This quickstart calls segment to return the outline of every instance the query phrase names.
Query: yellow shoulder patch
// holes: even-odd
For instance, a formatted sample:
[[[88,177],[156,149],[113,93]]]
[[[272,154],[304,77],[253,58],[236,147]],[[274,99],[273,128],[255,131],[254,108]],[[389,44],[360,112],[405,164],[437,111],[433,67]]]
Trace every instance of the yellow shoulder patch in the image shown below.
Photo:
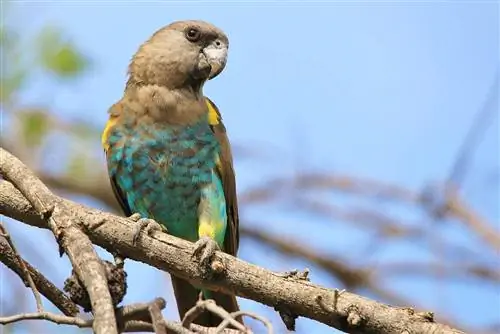
[[[210,99],[206,98],[205,98],[208,109],[208,114],[209,124],[212,125],[216,125],[220,123],[220,114],[217,109],[217,108]]]
[[[107,122],[102,134],[101,139],[101,143],[106,153],[109,148],[109,144],[108,141],[110,133],[111,130],[116,123],[118,118],[119,117],[114,116],[110,116],[109,120]]]

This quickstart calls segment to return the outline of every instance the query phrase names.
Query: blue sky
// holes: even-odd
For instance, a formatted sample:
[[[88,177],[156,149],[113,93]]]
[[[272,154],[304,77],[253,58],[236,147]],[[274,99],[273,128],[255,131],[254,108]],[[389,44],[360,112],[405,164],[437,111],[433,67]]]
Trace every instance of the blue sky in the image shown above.
[[[495,1],[428,1],[256,2],[149,2],[32,1],[15,3],[11,14],[21,18],[26,35],[49,23],[61,26],[93,62],[92,71],[74,85],[65,86],[42,77],[27,90],[23,101],[47,105],[64,115],[87,115],[98,126],[103,127],[107,117],[106,109],[122,95],[128,62],[138,46],[156,30],[174,20],[201,19],[214,23],[228,33],[230,41],[229,62],[223,74],[205,86],[205,91],[220,107],[232,141],[260,153],[264,160],[237,159],[236,164],[239,190],[244,191],[269,176],[291,175],[298,170],[312,170],[348,172],[416,188],[446,177],[459,147],[494,78],[499,62],[499,6]],[[319,250],[350,255],[345,248],[364,240],[348,228],[324,229],[318,220],[303,214],[285,214],[282,208],[257,207],[245,212],[252,221],[262,221],[262,227],[309,242],[313,237]],[[498,185],[484,197],[485,175],[498,167],[498,116],[490,126],[476,154],[464,193],[483,214],[498,223]],[[471,325],[482,325],[498,318],[500,295],[491,295],[491,289],[457,284],[446,288],[447,308],[458,320],[467,314]],[[136,263],[128,263],[131,289],[126,301],[138,301],[154,297],[159,293],[145,278],[166,286],[161,293],[171,291],[165,276]],[[242,245],[240,257],[274,270],[285,270],[304,266],[299,262],[291,263],[274,254],[255,255],[252,242]],[[435,288],[427,281],[389,282],[394,288],[418,299],[429,308],[440,304],[433,295]],[[428,250],[399,246],[385,249],[371,258],[417,258]],[[300,332],[328,333],[328,328],[305,320],[299,320]],[[324,276],[313,272],[313,281],[330,286],[336,286]],[[467,230],[453,225],[452,236],[465,239]],[[471,298],[471,304],[460,305],[457,294]],[[330,239],[336,235],[349,235],[339,240],[332,246]],[[242,301],[243,308],[256,309],[255,303]],[[169,304],[167,315],[177,317],[173,305]],[[280,322],[273,318],[278,333],[283,332]],[[474,239],[469,246],[476,247],[480,241]],[[269,224],[285,219],[288,223]]]

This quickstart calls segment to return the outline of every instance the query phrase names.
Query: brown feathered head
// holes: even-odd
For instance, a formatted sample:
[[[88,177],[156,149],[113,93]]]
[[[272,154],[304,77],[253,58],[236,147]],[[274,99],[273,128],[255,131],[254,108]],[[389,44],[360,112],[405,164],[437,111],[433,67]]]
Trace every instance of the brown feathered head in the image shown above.
[[[226,64],[228,48],[228,38],[220,29],[204,21],[177,21],[159,30],[148,40],[142,45],[133,57],[129,67],[129,85],[157,85],[172,89],[182,88],[188,86],[201,87],[205,81],[213,78],[222,72]]]

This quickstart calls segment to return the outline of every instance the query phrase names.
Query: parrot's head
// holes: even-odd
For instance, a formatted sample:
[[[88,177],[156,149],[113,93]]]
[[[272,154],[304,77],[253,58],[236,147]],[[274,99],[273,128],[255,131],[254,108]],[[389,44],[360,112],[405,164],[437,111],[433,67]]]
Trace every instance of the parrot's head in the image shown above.
[[[163,86],[170,89],[182,88],[186,86],[201,87],[205,81],[213,78],[220,74],[226,65],[228,49],[228,37],[219,29],[205,21],[177,21],[159,30],[141,46],[134,56],[129,67],[130,80],[138,84],[151,84]]]

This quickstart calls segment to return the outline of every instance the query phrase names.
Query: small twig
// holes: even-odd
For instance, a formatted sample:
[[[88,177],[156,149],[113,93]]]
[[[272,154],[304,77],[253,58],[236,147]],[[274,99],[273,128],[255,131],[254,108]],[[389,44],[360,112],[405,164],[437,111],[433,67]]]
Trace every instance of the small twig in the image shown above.
[[[63,315],[60,315],[48,312],[37,312],[35,313],[23,313],[5,317],[0,317],[0,325],[6,325],[11,323],[18,322],[24,320],[47,320],[56,324],[75,325],[79,327],[91,327],[93,320],[88,320],[76,317],[72,317]]]
[[[14,253],[20,265],[23,275],[23,279],[27,282],[33,293],[36,303],[38,312],[43,312],[43,306],[41,298],[40,293],[37,288],[30,273],[27,268],[24,261],[18,252],[9,234],[1,221],[0,222],[0,236],[4,237]]]
[[[241,311],[237,311],[235,312],[230,313],[230,316],[234,319],[235,319],[242,316],[247,316],[252,318],[261,322],[266,326],[267,330],[267,334],[274,334],[273,327],[270,321],[263,317],[251,312]],[[225,318],[221,323],[216,329],[216,334],[222,333],[227,327],[230,323],[229,318]]]
[[[127,305],[117,308],[116,312],[115,312],[117,319],[130,319],[132,318],[136,320],[140,320],[149,322],[151,319],[151,315],[149,309],[150,305],[154,303],[158,303],[158,305],[162,310],[166,305],[166,301],[162,298],[157,298],[149,303],[136,303]]]
[[[161,308],[162,310],[165,306],[165,301],[162,299],[158,299],[154,301],[149,305],[148,309],[150,313],[151,320],[155,334],[167,334],[167,332],[165,324],[163,321],[163,317],[161,313]]]
[[[32,320],[44,320],[61,325],[72,325],[81,328],[89,328],[93,326],[94,319],[85,319],[78,317],[73,317],[46,312],[37,312],[35,313],[25,313],[4,317],[0,317],[0,325],[6,325],[21,321]],[[142,316],[145,304],[137,304],[123,307],[132,310],[131,314],[123,311],[123,315],[127,314],[127,319],[116,316],[123,325],[120,332],[154,332],[154,327],[149,321],[137,320],[132,316],[137,315]],[[184,328],[181,323],[162,319],[160,321],[164,327],[169,330],[171,334],[193,334],[197,333],[216,334],[215,328],[211,327],[206,327],[194,324],[189,327],[193,330]],[[221,333],[228,334],[243,334],[248,332],[230,329],[226,329]],[[139,310],[139,314],[134,312]]]
[[[68,297],[43,275],[39,271],[34,268],[27,262],[22,260],[39,292],[55,305],[60,310],[67,316],[75,316],[79,311],[78,307]],[[0,238],[0,261],[18,275],[27,287],[29,287],[28,282],[23,274],[22,266],[20,261],[21,257],[18,253],[17,255],[9,244],[7,238]]]
[[[171,332],[178,334],[194,334],[196,333],[184,327],[182,324],[174,322],[168,321],[163,321],[164,323],[165,328]],[[202,327],[205,329],[206,329],[206,327]],[[190,327],[193,326],[192,324]]]
[[[244,325],[243,325],[232,317],[231,314],[216,304],[214,300],[209,299],[207,300],[201,300],[197,301],[196,305],[186,312],[184,318],[182,322],[183,327],[188,328],[195,319],[205,310],[210,312],[229,322],[229,324],[238,329],[245,332],[247,330]]]

